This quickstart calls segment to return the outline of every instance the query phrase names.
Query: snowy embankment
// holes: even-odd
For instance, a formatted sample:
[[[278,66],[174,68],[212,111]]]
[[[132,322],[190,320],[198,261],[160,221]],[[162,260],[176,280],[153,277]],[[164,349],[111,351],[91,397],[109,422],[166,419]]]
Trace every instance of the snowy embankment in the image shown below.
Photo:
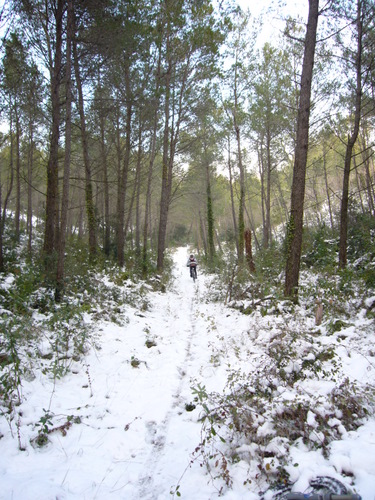
[[[185,266],[187,255],[186,248],[176,251],[173,286],[165,293],[149,292],[144,311],[126,304],[118,313],[116,321],[94,320],[91,313],[84,319],[91,332],[91,348],[84,358],[71,363],[69,373],[63,377],[52,379],[41,372],[34,372],[35,378],[22,382],[22,403],[18,410],[18,420],[8,425],[5,419],[0,421],[1,451],[0,465],[1,485],[0,498],[17,500],[88,499],[165,500],[179,493],[187,500],[205,500],[218,498],[223,476],[215,483],[195,451],[202,442],[201,408],[194,399],[193,389],[205,387],[206,392],[222,393],[226,385],[229,371],[237,369],[261,372],[267,359],[264,351],[283,329],[276,319],[259,315],[245,316],[237,311],[209,301],[208,280],[198,273],[198,281],[193,283]],[[321,452],[308,450],[302,443],[289,449],[292,459],[288,472],[299,491],[307,487],[309,479],[326,474],[347,481],[367,500],[375,498],[375,422],[371,420],[356,431],[348,432],[339,428],[341,438],[331,444],[329,456],[325,458]],[[252,472],[251,443],[238,448],[238,458],[230,467],[232,486],[221,491],[226,500],[259,498],[259,491],[264,485],[257,484],[257,470]],[[342,341],[342,359],[348,376],[374,383],[374,364],[357,351],[351,352]],[[326,382],[310,381],[303,389],[315,395],[330,390]],[[38,447],[35,440],[42,425],[47,429],[48,443]],[[294,398],[295,394],[280,388],[278,402]],[[319,436],[318,422],[310,415],[311,429]],[[270,432],[266,425],[259,423],[259,434]],[[285,371],[299,371],[292,363]],[[330,425],[340,427],[340,417],[336,419]],[[264,470],[270,470],[273,466],[270,460]],[[45,341],[48,351],[48,337]]]

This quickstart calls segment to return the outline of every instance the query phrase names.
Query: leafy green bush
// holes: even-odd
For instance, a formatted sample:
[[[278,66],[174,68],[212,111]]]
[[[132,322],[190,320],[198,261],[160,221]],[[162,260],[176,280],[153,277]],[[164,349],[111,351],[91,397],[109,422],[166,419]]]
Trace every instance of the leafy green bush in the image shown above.
[[[308,267],[321,268],[332,267],[338,264],[337,263],[338,237],[337,232],[332,230],[324,224],[317,227],[306,229],[303,236],[303,249],[302,262]]]

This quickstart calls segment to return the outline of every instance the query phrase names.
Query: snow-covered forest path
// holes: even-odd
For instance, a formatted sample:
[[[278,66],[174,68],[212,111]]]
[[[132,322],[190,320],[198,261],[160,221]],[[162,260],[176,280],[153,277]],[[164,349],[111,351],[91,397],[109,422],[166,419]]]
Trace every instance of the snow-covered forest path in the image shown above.
[[[107,275],[97,275],[98,297],[105,291],[108,296],[92,304],[79,327],[62,313],[62,320],[51,334],[46,315],[41,318],[34,344],[30,343],[30,368],[22,373],[21,404],[14,409],[11,421],[5,413],[0,420],[0,500],[164,500],[176,498],[178,492],[184,500],[256,500],[269,485],[268,478],[277,477],[281,460],[287,456],[286,470],[295,491],[307,492],[311,480],[321,476],[329,476],[356,488],[364,500],[374,500],[375,482],[375,420],[363,418],[356,424],[364,403],[372,416],[372,389],[374,381],[373,320],[363,307],[357,307],[349,322],[333,333],[328,322],[317,330],[314,315],[305,308],[284,309],[280,302],[265,314],[258,309],[248,316],[211,299],[218,289],[198,270],[198,281],[193,283],[186,265],[188,250],[182,247],[174,255],[173,281],[166,292],[156,292],[148,285],[127,280],[116,286]],[[234,386],[227,386],[230,376],[237,389],[244,381],[255,396],[248,407],[244,399],[235,402],[241,420],[251,434],[237,434],[219,421],[203,429],[201,419],[202,405],[195,405],[193,388],[210,395],[208,405],[212,411],[219,407],[222,415],[229,411],[221,398],[224,393],[237,396]],[[86,329],[91,348],[75,359],[71,350],[57,349],[56,338],[67,333],[79,340]],[[205,438],[204,453],[215,456],[210,461],[211,475],[220,477],[214,483],[199,453],[199,446]],[[318,426],[322,414],[329,419],[323,429],[327,436],[326,457],[314,442],[324,443],[325,436]],[[233,484],[226,489],[223,476],[228,470]],[[227,431],[224,454],[218,434]],[[42,447],[35,444],[38,436],[49,440]],[[358,298],[358,304],[373,304],[374,296],[363,302]],[[279,358],[283,362],[279,371],[275,364]],[[331,407],[334,395],[339,406]],[[264,498],[273,498],[270,490]],[[298,435],[307,438],[308,446]],[[306,419],[300,409],[306,408]],[[289,384],[288,376],[296,378]]]
[[[96,499],[159,500],[171,498],[171,493],[180,483],[186,499],[217,498],[217,493],[197,461],[190,465],[192,453],[201,440],[201,426],[198,408],[188,412],[185,406],[193,401],[191,386],[194,380],[204,384],[208,390],[216,390],[224,383],[225,367],[221,367],[223,381],[218,375],[217,350],[214,346],[225,334],[225,330],[244,329],[246,318],[234,312],[224,313],[219,306],[206,302],[205,279],[198,274],[198,279],[194,285],[186,265],[187,249],[180,249],[175,255],[173,288],[165,293],[150,292],[143,310],[127,305],[119,312],[118,323],[106,321],[94,322],[87,316],[88,325],[97,330],[93,347],[84,359],[70,366],[70,373],[58,380],[40,376],[22,385],[24,402],[21,407],[20,442],[26,449],[20,453],[17,447],[17,438],[7,442],[8,449],[0,464],[0,473],[7,476],[6,486],[0,498],[29,500],[66,499]],[[49,444],[42,448],[30,446],[30,442],[37,434],[36,422],[42,419],[51,414]],[[7,440],[2,438],[3,447]],[[241,320],[243,327],[237,325]]]

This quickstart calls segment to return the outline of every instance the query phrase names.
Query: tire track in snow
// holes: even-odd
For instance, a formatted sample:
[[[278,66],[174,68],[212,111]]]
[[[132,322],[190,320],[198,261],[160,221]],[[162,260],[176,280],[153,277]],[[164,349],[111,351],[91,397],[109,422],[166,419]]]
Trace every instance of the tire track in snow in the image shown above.
[[[160,424],[154,421],[150,421],[146,423],[147,433],[146,439],[152,445],[152,449],[143,467],[144,473],[138,477],[139,490],[138,497],[147,500],[156,500],[161,498],[160,495],[165,495],[168,487],[168,497],[171,485],[163,485],[162,492],[160,486],[157,485],[155,479],[158,474],[158,465],[165,449],[165,445],[167,444],[168,432],[171,422],[174,417],[179,417],[179,406],[182,401],[181,395],[186,383],[188,372],[188,364],[192,357],[192,345],[197,332],[195,323],[197,306],[200,297],[199,284],[195,283],[193,299],[190,302],[190,306],[189,315],[190,319],[189,330],[185,343],[185,355],[183,361],[175,367],[179,374],[179,384],[172,395],[173,403]],[[186,308],[181,306],[184,304],[184,297],[182,294],[181,305],[178,309],[178,320],[181,320],[181,315],[186,313]]]

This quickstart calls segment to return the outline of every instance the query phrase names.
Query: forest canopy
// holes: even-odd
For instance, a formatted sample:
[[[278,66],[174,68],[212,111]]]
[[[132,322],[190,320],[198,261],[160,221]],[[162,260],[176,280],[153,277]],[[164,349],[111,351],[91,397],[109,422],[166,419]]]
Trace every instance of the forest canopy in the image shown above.
[[[30,257],[41,259],[47,281],[55,287],[57,301],[63,293],[67,245],[73,240],[82,244],[92,263],[103,257],[116,261],[121,268],[136,264],[143,274],[164,270],[166,249],[174,245],[191,245],[213,269],[222,255],[232,251],[239,266],[246,266],[255,273],[258,253],[283,243],[285,266],[285,296],[297,295],[304,231],[310,227],[325,227],[337,240],[337,267],[346,268],[351,210],[374,219],[374,29],[375,7],[373,0],[306,0],[306,18],[285,16],[272,1],[272,10],[261,19],[232,2],[216,2],[209,0],[6,0],[1,11],[0,117],[2,125],[0,140],[0,271],[6,270],[9,236],[5,227],[11,227],[11,241],[16,244],[25,232]],[[265,40],[262,22],[268,26],[276,18],[280,30],[274,30],[270,40]],[[34,237],[35,224],[43,230],[43,243]]]

